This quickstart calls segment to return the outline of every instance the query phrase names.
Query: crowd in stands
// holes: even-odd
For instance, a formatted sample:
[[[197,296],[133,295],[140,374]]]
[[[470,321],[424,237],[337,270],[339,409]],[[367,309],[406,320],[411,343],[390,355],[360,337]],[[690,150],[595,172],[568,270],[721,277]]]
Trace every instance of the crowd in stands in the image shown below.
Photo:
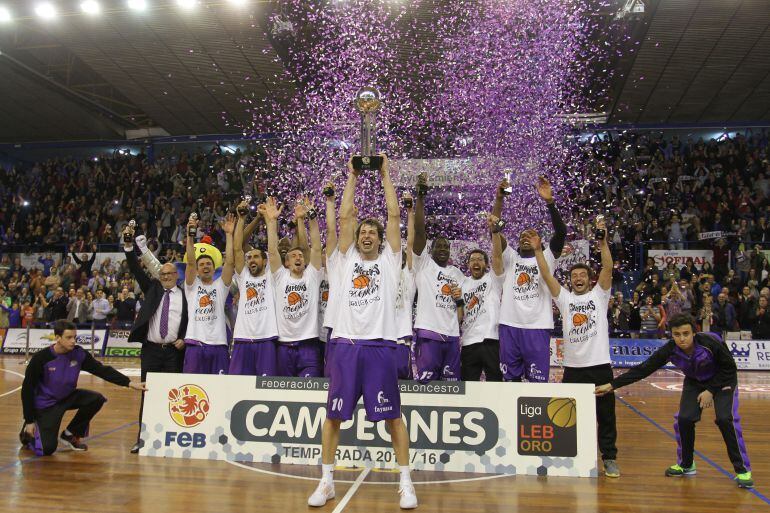
[[[754,130],[717,140],[683,139],[677,136],[631,132],[598,135],[582,143],[586,164],[582,183],[589,184],[570,196],[573,236],[591,238],[593,219],[581,219],[581,212],[606,212],[616,266],[613,282],[617,291],[610,304],[611,329],[621,334],[631,331],[647,336],[664,335],[667,319],[679,312],[692,312],[705,331],[751,331],[755,338],[770,339],[770,265],[762,248],[770,249],[770,130]],[[96,244],[116,244],[128,219],[135,219],[140,232],[145,234],[161,262],[179,261],[189,212],[200,211],[199,237],[208,233],[216,245],[224,247],[219,220],[243,185],[243,170],[264,158],[259,148],[227,155],[219,151],[159,155],[151,164],[145,155],[118,154],[87,160],[60,159],[0,170],[0,329],[61,318],[84,322],[131,321],[141,296],[125,265],[106,260],[94,266]],[[698,268],[693,262],[658,270],[653,259],[637,262],[640,242],[650,249],[713,249],[713,262]],[[39,259],[39,265],[27,270],[18,258],[10,258],[10,248],[32,244],[39,250],[67,243],[69,254],[51,253]],[[703,232],[720,232],[702,239]]]

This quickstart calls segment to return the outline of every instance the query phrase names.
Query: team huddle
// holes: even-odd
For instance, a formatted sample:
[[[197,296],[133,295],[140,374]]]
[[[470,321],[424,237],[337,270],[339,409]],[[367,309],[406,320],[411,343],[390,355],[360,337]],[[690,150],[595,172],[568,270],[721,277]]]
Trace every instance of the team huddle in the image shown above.
[[[618,477],[614,389],[642,378],[669,361],[682,368],[686,376],[679,422],[680,461],[665,472],[669,475],[693,474],[694,424],[712,400],[741,487],[753,485],[737,412],[737,373],[731,356],[722,343],[705,334],[694,334],[695,324],[687,319],[671,319],[674,338],[637,369],[615,379],[611,367],[607,312],[612,282],[612,259],[604,220],[597,218],[597,236],[602,261],[595,287],[592,268],[580,263],[569,270],[570,289],[563,287],[552,274],[565,242],[566,227],[557,210],[549,182],[541,177],[535,186],[549,213],[554,233],[546,245],[532,228],[521,232],[516,249],[501,236],[503,203],[511,188],[505,179],[497,188],[496,200],[485,222],[491,239],[491,253],[476,248],[466,255],[469,277],[450,263],[450,241],[435,236],[428,249],[424,200],[429,191],[424,175],[418,180],[415,197],[405,193],[400,203],[384,157],[380,175],[387,212],[385,225],[373,218],[359,220],[354,199],[359,173],[349,161],[347,180],[337,214],[334,188],[325,187],[326,244],[323,248],[317,210],[306,197],[295,204],[296,240],[279,239],[278,227],[283,208],[273,197],[256,208],[267,229],[267,251],[245,245],[258,221],[246,222],[250,206],[244,201],[221,222],[227,240],[224,257],[215,247],[187,239],[183,293],[175,286],[176,268],[170,263],[156,269],[152,284],[135,259],[132,227],[125,229],[126,256],[153,308],[143,319],[141,311],[132,338],[143,343],[142,377],[151,371],[330,378],[326,417],[322,437],[322,478],[307,504],[320,507],[335,496],[333,473],[341,422],[350,419],[361,396],[369,421],[386,421],[400,471],[400,507],[408,510],[418,505],[409,470],[409,439],[401,415],[398,380],[476,380],[548,382],[550,369],[550,339],[553,326],[552,302],[558,306],[564,322],[564,382],[596,384],[599,447],[607,477]],[[238,288],[237,316],[232,330],[233,348],[229,354],[225,303],[233,284]],[[39,418],[31,398],[25,404],[25,427]],[[401,248],[401,205],[407,210],[407,247]],[[103,372],[113,383],[127,385],[127,379]],[[198,220],[191,216],[187,233],[195,234]],[[82,437],[85,423],[81,418],[75,434]]]

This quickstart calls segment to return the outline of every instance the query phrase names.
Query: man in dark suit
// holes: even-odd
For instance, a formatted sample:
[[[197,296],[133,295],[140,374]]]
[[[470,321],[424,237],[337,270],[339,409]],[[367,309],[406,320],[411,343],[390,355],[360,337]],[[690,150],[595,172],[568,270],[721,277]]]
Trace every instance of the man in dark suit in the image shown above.
[[[124,232],[124,249],[128,266],[138,283],[145,297],[129,335],[129,342],[142,342],[141,363],[141,374],[143,383],[148,372],[181,372],[184,359],[184,338],[187,326],[187,304],[183,290],[176,285],[178,274],[175,266],[168,262],[161,267],[158,279],[152,278],[142,269],[135,253],[132,240],[133,230],[127,226]],[[142,446],[138,434],[137,441],[130,453],[137,453]],[[140,408],[140,422],[142,415],[144,396]]]

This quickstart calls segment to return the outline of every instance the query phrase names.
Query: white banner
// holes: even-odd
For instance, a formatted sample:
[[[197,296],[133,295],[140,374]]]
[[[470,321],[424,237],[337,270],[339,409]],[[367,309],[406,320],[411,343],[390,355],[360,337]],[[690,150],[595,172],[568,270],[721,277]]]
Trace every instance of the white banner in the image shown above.
[[[648,250],[648,257],[654,258],[656,267],[662,270],[666,268],[668,264],[673,262],[677,268],[683,267],[688,258],[692,258],[697,269],[701,269],[704,263],[708,262],[713,266],[713,250]]]
[[[432,382],[424,385],[404,380],[400,385],[403,417],[410,437],[410,458],[412,468],[439,471],[595,477],[597,473],[596,453],[597,449],[594,386],[585,384],[552,384],[460,382]],[[326,415],[328,379],[316,379],[150,373],[148,377],[148,389],[140,433],[145,446],[139,452],[144,456],[215,459],[232,461],[321,465],[321,428]],[[391,468],[396,465],[388,433],[383,422],[373,423],[366,420],[364,408],[360,402],[352,420],[343,423],[336,460],[338,465]]]
[[[721,238],[725,238],[736,235],[736,232],[713,231],[711,232],[701,232],[698,236],[699,240],[717,239]]]
[[[130,330],[126,329],[110,329],[104,351],[104,356],[116,356],[139,357],[141,354],[142,343],[132,343],[128,341]]]
[[[24,353],[27,335],[27,329],[13,328],[8,330],[2,348],[2,353],[15,354]],[[54,343],[55,339],[53,329],[30,329],[30,341],[29,346],[31,353],[49,346]],[[91,345],[91,333],[90,329],[79,329],[77,335],[77,343],[90,351]],[[95,341],[95,349],[101,353],[106,335],[106,330],[102,329],[98,329],[94,331]]]
[[[770,370],[770,341],[766,340],[728,340],[726,342],[729,348],[739,370]]]

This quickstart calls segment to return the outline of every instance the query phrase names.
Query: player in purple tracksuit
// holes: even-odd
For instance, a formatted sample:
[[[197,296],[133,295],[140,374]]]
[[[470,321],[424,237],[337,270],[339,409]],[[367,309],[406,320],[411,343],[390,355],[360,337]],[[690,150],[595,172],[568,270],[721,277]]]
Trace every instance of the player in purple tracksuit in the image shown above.
[[[80,440],[87,435],[90,422],[107,400],[104,396],[96,392],[77,388],[79,373],[83,370],[119,386],[127,386],[136,390],[146,390],[144,383],[131,382],[129,378],[111,367],[102,365],[85,350],[76,344],[76,324],[60,319],[54,326],[55,343],[49,347],[35,353],[27,366],[21,392],[25,426],[20,434],[21,443],[40,456],[54,454],[60,440],[73,450],[84,451],[88,447]],[[66,410],[77,410],[74,417],[60,436],[58,431]]]
[[[720,430],[736,474],[735,480],[740,488],[753,488],[753,483],[750,463],[743,437],[738,408],[737,368],[729,349],[717,335],[706,333],[695,333],[696,327],[694,319],[689,314],[679,314],[668,320],[673,337],[643,362],[617,377],[607,384],[596,387],[596,395],[602,395],[645,378],[670,361],[685,374],[679,410],[674,426],[678,445],[678,462],[665,470],[666,476],[677,476],[694,475],[696,471],[694,461],[695,425],[701,418],[702,409],[714,406],[717,426]]]

